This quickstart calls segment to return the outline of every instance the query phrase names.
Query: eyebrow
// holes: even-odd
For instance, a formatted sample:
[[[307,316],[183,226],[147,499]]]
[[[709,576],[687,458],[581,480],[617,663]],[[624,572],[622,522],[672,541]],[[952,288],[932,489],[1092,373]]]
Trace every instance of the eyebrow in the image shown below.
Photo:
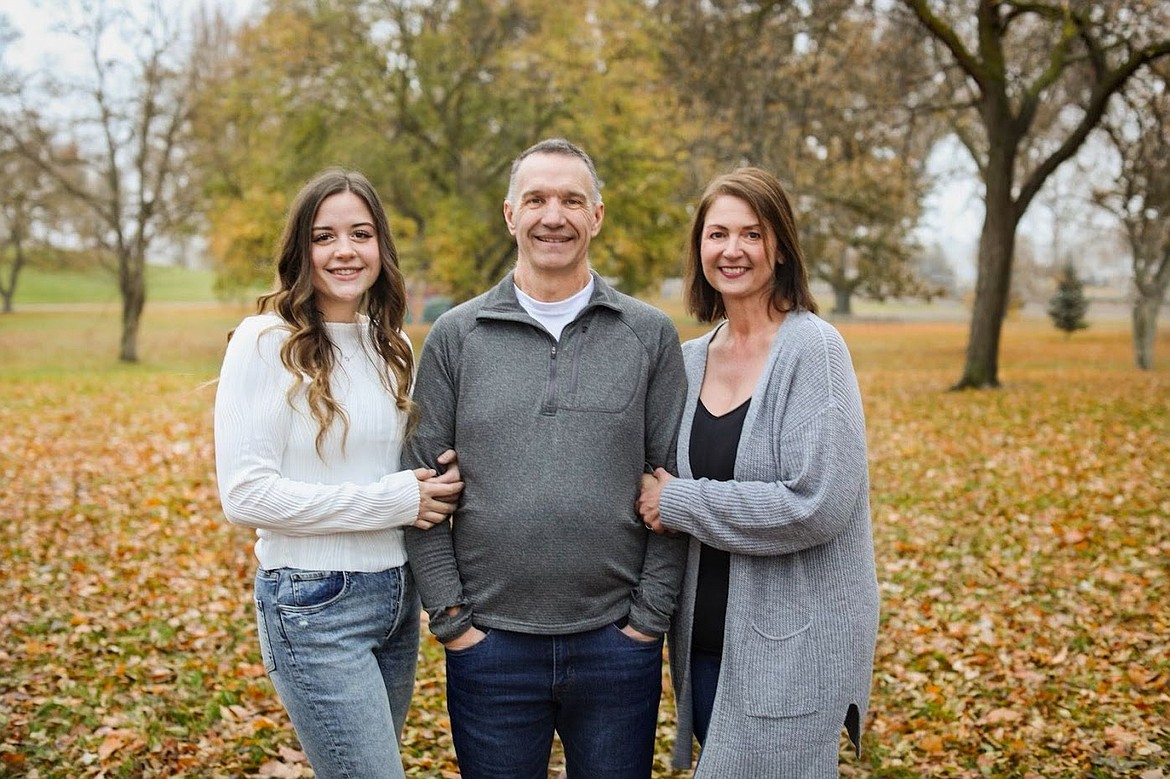
[[[373,222],[366,221],[350,224],[350,228],[359,227],[367,227],[374,228],[375,226]],[[335,229],[332,225],[313,225],[310,230],[328,230]]]
[[[546,195],[551,192],[562,198],[569,197],[577,197],[588,200],[588,196],[585,192],[575,189],[555,190],[551,190],[543,188],[535,188],[523,191],[520,195],[521,200],[534,195]]]
[[[709,222],[704,222],[704,230],[708,229],[717,228],[727,230],[727,226],[721,223]],[[744,225],[740,229],[747,230],[752,229],[763,230],[763,224],[758,222]]]

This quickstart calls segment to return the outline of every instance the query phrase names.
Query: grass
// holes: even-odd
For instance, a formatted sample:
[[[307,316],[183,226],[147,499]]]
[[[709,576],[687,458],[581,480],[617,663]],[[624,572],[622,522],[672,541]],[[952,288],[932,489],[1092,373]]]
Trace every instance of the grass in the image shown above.
[[[118,304],[120,299],[114,272],[99,269],[89,270],[62,270],[28,267],[23,269],[17,284],[14,307],[87,303]],[[215,273],[211,271],[160,265],[148,265],[146,269],[148,301],[162,303],[215,301],[216,297],[214,290]]]
[[[1170,752],[1170,526],[1170,332],[1156,344],[1162,366],[1146,374],[1133,369],[1125,320],[1094,322],[1092,328],[1067,339],[1042,318],[1013,317],[1005,327],[1001,356],[1002,390],[948,393],[961,368],[967,327],[950,316],[934,322],[905,310],[869,309],[855,321],[839,323],[857,364],[869,426],[873,516],[883,607],[865,755],[843,760],[842,775],[853,777],[1165,778]],[[215,375],[227,333],[249,308],[194,301],[147,304],[137,366],[116,363],[120,313],[112,301],[31,308],[0,319],[0,590],[0,777],[164,777],[308,776],[294,736],[259,664],[248,594],[253,566],[250,533],[222,521],[215,489],[210,425]],[[411,777],[456,777],[444,704],[442,652],[430,638],[424,644],[403,753]],[[687,774],[665,768],[674,711],[669,693],[664,696],[655,777],[680,779]],[[704,329],[680,318],[685,338]],[[410,330],[419,345],[426,330]]]

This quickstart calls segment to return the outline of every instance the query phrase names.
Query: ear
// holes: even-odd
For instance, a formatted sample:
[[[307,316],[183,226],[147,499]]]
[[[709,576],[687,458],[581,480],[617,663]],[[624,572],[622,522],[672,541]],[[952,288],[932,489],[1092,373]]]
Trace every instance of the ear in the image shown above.
[[[513,217],[514,215],[512,205],[507,199],[503,203],[503,214],[509,233],[513,236],[517,235]]]
[[[600,230],[604,217],[605,207],[603,202],[598,202],[594,207],[593,212],[594,222],[591,231],[591,237],[596,237]]]

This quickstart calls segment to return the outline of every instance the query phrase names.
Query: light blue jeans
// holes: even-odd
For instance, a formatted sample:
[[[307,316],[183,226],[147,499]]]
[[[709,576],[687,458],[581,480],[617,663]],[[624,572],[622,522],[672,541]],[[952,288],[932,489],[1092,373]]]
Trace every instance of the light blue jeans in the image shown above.
[[[255,579],[255,606],[263,662],[318,779],[401,779],[404,775],[398,746],[413,690],[419,643],[419,601],[409,570],[406,566],[370,573],[290,569],[258,570]]]

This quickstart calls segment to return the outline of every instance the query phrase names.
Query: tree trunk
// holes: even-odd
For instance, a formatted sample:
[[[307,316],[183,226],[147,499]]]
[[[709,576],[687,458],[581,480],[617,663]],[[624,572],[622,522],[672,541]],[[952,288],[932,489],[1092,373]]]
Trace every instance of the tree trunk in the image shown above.
[[[138,330],[146,298],[144,257],[123,257],[120,262],[119,284],[122,300],[122,329],[119,361],[133,363],[138,362],[137,344]]]
[[[1018,221],[1012,190],[1012,168],[1014,161],[1009,139],[1002,139],[1003,145],[993,144],[985,177],[986,189],[985,203],[986,213],[980,237],[976,286],[964,371],[954,389],[999,387],[998,360],[1002,327],[1008,308],[1015,236]]]
[[[1154,349],[1157,330],[1157,317],[1162,301],[1162,295],[1139,292],[1133,306],[1132,314],[1135,363],[1138,368],[1144,370],[1152,370],[1154,365]]]
[[[1000,385],[998,374],[998,358],[1003,323],[1008,309],[1014,236],[1014,226],[1009,223],[999,223],[989,216],[983,228],[980,241],[978,274],[964,372],[954,389],[981,388],[994,388]],[[989,212],[996,206],[988,199]]]
[[[3,299],[3,314],[9,314],[14,312],[14,298],[19,276],[25,262],[25,257],[22,230],[19,224],[13,228],[13,236],[11,242],[13,246],[13,263],[9,271],[9,276],[7,284],[0,280],[0,295]]]
[[[852,316],[852,312],[851,301],[854,290],[852,286],[845,285],[841,286],[836,286],[833,288],[835,300],[835,304],[832,313],[839,316]]]

